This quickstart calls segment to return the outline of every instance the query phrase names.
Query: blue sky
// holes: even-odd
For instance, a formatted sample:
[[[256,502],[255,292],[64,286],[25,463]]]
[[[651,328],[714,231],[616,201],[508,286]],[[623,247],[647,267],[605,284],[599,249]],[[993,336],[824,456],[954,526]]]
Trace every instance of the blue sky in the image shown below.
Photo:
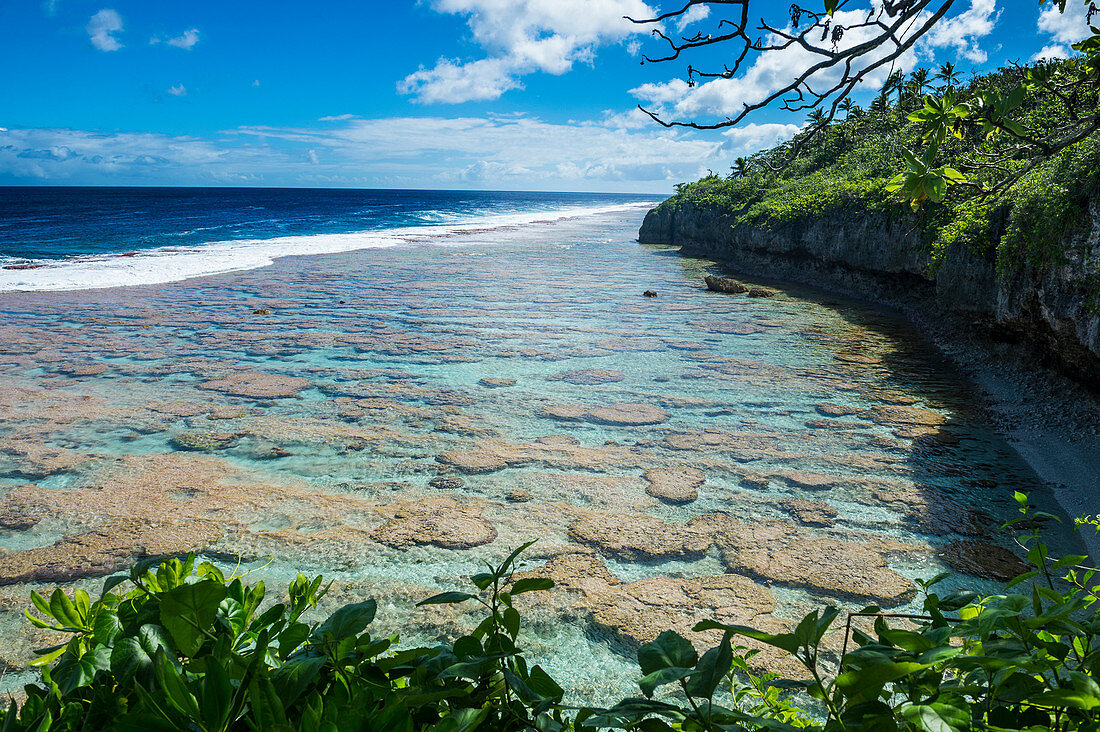
[[[639,53],[657,50],[652,41],[620,17],[662,7],[654,0],[464,0],[323,2],[310,6],[276,0],[169,3],[129,0],[7,0],[0,13],[0,185],[262,185],[624,191],[661,193],[710,169],[725,172],[733,159],[790,135],[804,119],[771,111],[727,132],[666,131],[631,111],[640,101],[679,117],[707,117],[765,92],[799,64],[797,56],[779,57],[757,65],[738,79],[689,88],[682,82],[683,65],[639,65]],[[1013,59],[1026,61],[1037,54],[1060,55],[1086,29],[1077,0],[1064,17],[1029,0],[959,0],[946,28],[921,44],[906,66],[950,61],[977,72]],[[684,27],[686,33],[713,27],[713,15]],[[759,3],[760,8],[785,8],[786,3]],[[721,60],[715,53],[692,61]]]

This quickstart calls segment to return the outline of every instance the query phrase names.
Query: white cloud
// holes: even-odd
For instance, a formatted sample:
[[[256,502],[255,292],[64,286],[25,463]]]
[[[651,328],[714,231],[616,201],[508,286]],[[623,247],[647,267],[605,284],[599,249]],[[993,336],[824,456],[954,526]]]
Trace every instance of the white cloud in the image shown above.
[[[685,14],[680,16],[677,25],[677,29],[682,33],[687,26],[693,23],[709,17],[710,11],[710,7],[706,5],[691,5]]]
[[[997,0],[971,0],[970,7],[958,15],[942,20],[933,27],[931,32],[919,41],[921,49],[927,53],[933,49],[946,48],[953,48],[959,57],[978,64],[984,64],[989,57],[981,46],[981,40],[993,32],[993,28],[1001,16],[1001,11],[997,9]]]
[[[736,155],[748,153],[755,144],[767,144],[786,132],[784,125],[763,125],[730,135],[700,135],[648,126],[635,128],[628,113],[597,121],[557,124],[522,115],[503,117],[422,117],[338,120],[306,127],[243,127],[206,138],[51,129],[15,129],[0,134],[0,185],[33,179],[78,184],[158,184],[205,185],[221,183],[417,187],[433,188],[462,186],[515,189],[668,191],[673,183],[697,178],[709,169],[725,170]]]
[[[166,39],[154,36],[150,38],[150,45],[155,45],[161,43],[186,50],[189,50],[199,42],[200,37],[198,28],[192,28],[184,31],[180,36],[171,37]]]
[[[261,86],[260,81],[257,79],[252,82],[252,86],[253,88],[257,88]]]
[[[1066,9],[1064,13],[1060,13],[1057,2],[1051,3],[1040,12],[1038,20],[1038,30],[1042,33],[1050,35],[1055,43],[1067,46],[1082,40],[1090,34],[1087,18],[1087,6],[1079,0],[1070,0],[1066,4]]]
[[[1032,55],[1029,60],[1033,62],[1043,60],[1056,60],[1069,58],[1072,53],[1071,49],[1066,46],[1058,44],[1051,44],[1044,47],[1039,51]]]
[[[123,31],[123,24],[121,16],[113,9],[103,9],[92,16],[86,27],[92,45],[100,51],[114,51],[119,49],[123,46],[114,35]]]
[[[772,147],[782,141],[790,139],[799,131],[800,127],[795,124],[763,123],[764,124],[751,123],[740,125],[725,131],[722,136],[726,138],[722,150],[732,157],[747,156],[764,149]]]
[[[175,96],[180,97],[186,96],[188,92],[185,86],[181,83],[180,83],[173,86],[166,90],[168,94]]]
[[[321,117],[317,120],[323,122],[342,121],[346,121],[352,119],[356,117],[356,115],[345,113],[345,114],[326,116]]]
[[[569,71],[575,63],[590,63],[600,46],[621,41],[638,34],[647,34],[651,28],[630,23],[622,16],[647,17],[653,12],[643,0],[435,0],[432,7],[439,12],[465,15],[474,41],[488,53],[487,57],[471,61],[442,58],[431,68],[422,67],[398,83],[398,90],[424,103],[456,103],[497,98],[507,91],[522,87],[518,77],[539,71],[559,75]]]
[[[736,78],[708,80],[691,87],[683,79],[646,83],[630,91],[665,118],[685,119],[720,118],[737,115],[747,105],[761,102],[777,90],[787,85],[804,70],[821,61],[821,57],[794,44],[782,50],[760,53]],[[952,49],[960,56],[974,60],[985,57],[979,41],[991,33],[999,15],[995,0],[973,0],[966,10],[941,22],[942,31],[938,30],[926,36],[893,63],[892,70],[909,71],[916,67],[921,58],[931,58],[937,50]],[[866,42],[874,33],[873,28],[849,29],[837,46],[842,49]],[[834,68],[818,72],[810,79],[810,87],[825,90],[840,80],[840,70]],[[866,20],[868,9],[837,12],[834,22],[851,27]],[[861,89],[876,91],[892,68],[883,65],[865,78]],[[887,54],[888,49],[884,48],[877,53],[869,54],[863,63],[867,65]]]

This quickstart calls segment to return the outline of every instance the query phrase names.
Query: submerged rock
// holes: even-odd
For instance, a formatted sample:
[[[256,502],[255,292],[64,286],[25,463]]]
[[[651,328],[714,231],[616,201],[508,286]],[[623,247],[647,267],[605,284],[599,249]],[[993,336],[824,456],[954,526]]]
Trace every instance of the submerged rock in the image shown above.
[[[553,380],[557,380],[576,385],[597,385],[622,381],[624,377],[623,373],[617,370],[598,368],[590,368],[568,371],[549,377]]]
[[[533,499],[533,495],[528,491],[524,489],[520,489],[513,489],[507,492],[505,496],[508,501],[516,503],[522,503],[531,501]]]
[[[830,527],[834,525],[838,512],[836,508],[822,501],[811,500],[799,498],[792,498],[782,502],[779,506],[789,513],[800,523],[807,526]]]
[[[460,489],[465,485],[465,481],[461,477],[453,476],[438,476],[427,481],[430,487],[445,490],[455,490]]]
[[[705,473],[695,468],[686,467],[682,468],[657,468],[646,471],[643,476],[648,483],[646,493],[669,503],[680,504],[694,502],[698,497],[698,489],[705,481]]]
[[[575,521],[569,526],[569,535],[575,541],[595,549],[604,555],[627,561],[667,559],[688,559],[702,557],[713,543],[708,535],[688,527],[667,523],[657,518],[644,515],[604,514],[589,514]]]
[[[518,380],[511,378],[485,377],[480,379],[478,383],[482,386],[489,388],[501,388],[515,386]]]
[[[212,452],[230,448],[237,444],[239,437],[236,433],[194,432],[187,432],[172,436],[169,441],[174,448],[181,450],[204,452]]]
[[[872,408],[870,415],[871,419],[879,424],[932,427],[937,427],[947,422],[947,418],[936,412],[919,407],[900,405],[880,405]]]
[[[508,462],[494,452],[487,450],[477,450],[468,452],[454,451],[443,453],[436,458],[439,463],[452,466],[464,473],[471,474],[490,473],[505,469],[509,466]]]
[[[199,384],[199,388],[221,392],[229,395],[260,399],[285,398],[296,396],[300,391],[310,386],[310,382],[303,378],[256,372],[237,372],[221,378],[209,380]]]
[[[456,549],[465,549],[489,543],[497,538],[497,530],[491,523],[482,517],[479,509],[450,498],[438,498],[404,502],[384,508],[393,515],[381,526],[371,532],[371,538],[379,543],[398,548],[430,544],[441,548]]]
[[[950,544],[942,550],[941,556],[947,565],[953,570],[976,576],[1004,582],[1012,579],[1028,571],[1032,568],[1012,552],[1002,547],[986,543],[970,541],[957,541]]]
[[[641,426],[658,424],[668,421],[671,415],[659,406],[642,403],[624,403],[604,406],[590,407],[579,405],[552,405],[543,407],[540,411],[540,416],[562,421],[583,421],[612,426]]]
[[[823,491],[835,488],[840,482],[837,477],[809,471],[797,470],[783,470],[770,474],[770,477],[782,480],[792,487],[815,491]]]

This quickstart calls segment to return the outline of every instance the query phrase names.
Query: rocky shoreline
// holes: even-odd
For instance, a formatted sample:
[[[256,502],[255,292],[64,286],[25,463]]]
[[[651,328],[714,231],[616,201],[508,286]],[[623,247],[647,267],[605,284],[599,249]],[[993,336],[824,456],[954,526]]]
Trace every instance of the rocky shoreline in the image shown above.
[[[994,261],[958,246],[951,249],[935,271],[912,221],[851,211],[761,229],[731,225],[732,217],[715,207],[663,205],[648,212],[639,232],[639,243],[678,246],[681,254],[720,262],[725,270],[772,283],[795,282],[898,309],[927,334],[968,377],[987,403],[987,418],[1052,490],[1070,516],[1100,514],[1100,311],[1087,300],[1090,283],[1100,275],[1100,199],[1093,198],[1088,208],[1091,226],[1065,242],[1064,264],[1044,269],[1025,267],[1010,276],[998,276]],[[1081,537],[1091,554],[1100,558],[1100,537],[1086,528]]]

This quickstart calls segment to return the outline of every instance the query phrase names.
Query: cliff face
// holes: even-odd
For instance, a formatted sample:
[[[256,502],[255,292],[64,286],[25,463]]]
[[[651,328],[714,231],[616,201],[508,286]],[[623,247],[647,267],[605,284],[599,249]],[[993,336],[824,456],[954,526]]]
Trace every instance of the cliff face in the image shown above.
[[[722,261],[746,273],[794,280],[844,291],[901,306],[920,304],[967,316],[968,321],[980,321],[997,339],[1017,341],[1034,349],[1047,363],[1100,392],[1100,307],[1089,299],[1100,283],[1100,197],[1092,197],[1085,230],[1064,240],[1064,263],[1040,269],[1024,267],[1000,277],[992,260],[961,246],[951,248],[934,272],[912,220],[851,210],[761,228],[733,225],[733,218],[714,207],[698,207],[688,203],[661,206],[648,212],[639,233],[639,242],[680,246],[682,253]]]

